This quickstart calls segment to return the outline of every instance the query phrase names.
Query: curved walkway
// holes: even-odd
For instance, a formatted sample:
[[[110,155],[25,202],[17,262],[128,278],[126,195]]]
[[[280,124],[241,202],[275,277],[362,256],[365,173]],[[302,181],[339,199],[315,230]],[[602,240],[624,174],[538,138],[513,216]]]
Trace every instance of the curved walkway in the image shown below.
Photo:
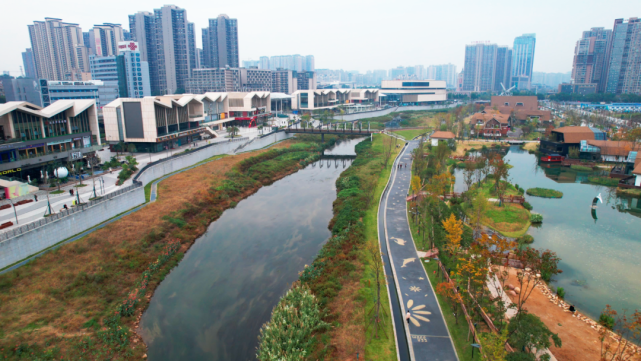
[[[402,315],[401,327],[396,326],[399,322],[394,323],[399,350],[404,348],[400,345],[408,344],[410,360],[421,360],[456,361],[458,357],[444,319],[433,288],[417,253],[408,222],[406,197],[410,186],[411,172],[411,152],[417,145],[418,141],[410,141],[394,165],[392,176],[379,210],[384,216],[379,218],[379,228],[384,230],[380,239],[382,247],[386,249],[392,271],[393,278],[390,282],[390,287],[395,286],[397,295],[397,302],[392,303],[395,322],[398,314]],[[410,312],[410,323],[405,322],[405,313]],[[407,164],[407,168],[398,169],[397,163]]]

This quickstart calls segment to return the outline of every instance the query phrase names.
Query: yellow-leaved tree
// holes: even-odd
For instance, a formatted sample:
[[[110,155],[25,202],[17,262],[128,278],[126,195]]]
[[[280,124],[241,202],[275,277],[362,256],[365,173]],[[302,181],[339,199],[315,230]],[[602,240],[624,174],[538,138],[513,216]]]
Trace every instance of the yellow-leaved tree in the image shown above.
[[[411,186],[414,194],[418,194],[421,188],[422,188],[421,184],[421,180],[419,176],[415,175],[413,175],[411,181]]]
[[[445,247],[450,253],[451,255],[455,255],[458,253],[460,246],[462,234],[463,233],[462,222],[461,220],[457,220],[455,215],[452,213],[449,218],[442,222],[444,228],[447,233],[446,237],[447,239],[447,243]]]

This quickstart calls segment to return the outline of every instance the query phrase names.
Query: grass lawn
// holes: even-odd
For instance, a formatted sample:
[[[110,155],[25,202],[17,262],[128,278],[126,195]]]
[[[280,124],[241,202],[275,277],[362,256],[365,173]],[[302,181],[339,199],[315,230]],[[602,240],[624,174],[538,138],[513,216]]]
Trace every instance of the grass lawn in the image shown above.
[[[61,194],[65,192],[66,191],[61,190],[58,190],[50,192],[50,194]]]
[[[618,188],[617,187],[616,192],[618,195],[625,195],[632,196],[641,197],[641,189],[631,189]]]
[[[536,187],[538,188],[531,188],[527,189],[526,193],[531,196],[541,197],[546,198],[562,198],[563,194],[562,192],[555,190],[551,189],[543,188]]]
[[[574,164],[569,167],[573,170],[580,171],[593,171],[593,168],[591,167],[584,166],[578,165],[574,165]]]
[[[606,177],[602,176],[588,176],[588,182],[593,184],[597,184],[605,186],[613,187],[617,187],[618,185],[619,179]]]
[[[489,142],[478,140],[465,140],[461,141],[457,141],[457,147],[456,152],[453,152],[452,155],[460,156],[464,156],[466,151],[473,149],[480,150],[484,145],[488,148],[492,147],[495,144],[499,144],[496,142]]]
[[[420,135],[427,133],[430,130],[426,129],[413,129],[409,130],[394,130],[393,132],[405,138],[405,139],[410,140]]]
[[[396,360],[396,352],[395,337],[393,333],[393,327],[390,314],[390,308],[387,290],[384,286],[381,293],[382,307],[384,310],[384,323],[379,331],[379,339],[373,338],[373,329],[371,326],[366,334],[366,339],[370,341],[366,342],[364,359],[371,360]],[[372,203],[363,218],[363,222],[365,226],[365,236],[368,243],[374,243],[378,245],[378,226],[377,217],[379,201],[381,195],[387,184],[392,167],[392,160],[384,170],[380,172]],[[373,308],[375,304],[374,300],[375,290],[375,280],[369,263],[365,265],[360,283],[362,287],[360,293],[366,300],[365,310],[367,311]],[[382,135],[374,135],[374,141],[372,148],[383,153]],[[393,149],[392,159],[397,155],[401,148]],[[364,259],[368,257],[362,249],[360,258]]]
[[[487,199],[491,198],[498,198],[494,190],[495,186],[493,179],[485,180],[481,185],[481,190]],[[521,195],[518,191],[513,185],[508,183],[507,187],[505,191],[505,196],[516,195]],[[474,188],[479,187],[474,185],[473,185]],[[506,181],[501,181],[504,182]]]
[[[526,150],[538,150],[539,144],[541,143],[535,142],[528,142],[523,145],[523,149]]]
[[[500,208],[496,202],[496,204],[490,203],[490,206],[483,219],[483,224],[499,232],[505,236],[512,237],[519,237],[526,233],[530,225],[530,212],[525,209],[519,204],[505,203]]]

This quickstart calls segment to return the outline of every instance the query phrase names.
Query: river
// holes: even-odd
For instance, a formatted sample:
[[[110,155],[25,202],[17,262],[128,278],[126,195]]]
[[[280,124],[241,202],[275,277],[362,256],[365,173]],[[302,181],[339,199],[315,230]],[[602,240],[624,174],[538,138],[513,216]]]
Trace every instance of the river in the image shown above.
[[[581,311],[597,319],[607,303],[619,311],[641,309],[641,283],[638,278],[641,273],[641,200],[636,198],[618,197],[614,194],[614,188],[580,183],[586,180],[589,173],[572,171],[558,165],[539,165],[535,155],[512,146],[504,159],[514,166],[509,172],[510,181],[526,189],[534,187],[551,188],[565,193],[561,199],[549,199],[527,196],[527,200],[533,207],[533,211],[543,215],[543,224],[538,228],[531,227],[528,233],[534,237],[533,247],[553,250],[562,260],[559,266],[563,272],[554,278],[553,286],[564,288],[567,300]],[[455,173],[456,179],[455,192],[465,191],[462,171],[457,169]],[[592,199],[600,193],[605,203],[599,205],[593,215],[591,208]]]
[[[298,276],[306,264],[310,264],[331,233],[327,227],[333,215],[332,204],[336,197],[335,181],[351,162],[340,160],[320,161],[263,188],[238,204],[235,208],[226,210],[191,247],[180,263],[158,286],[140,323],[140,333],[148,347],[149,360],[255,360],[259,329],[270,317],[272,309]],[[355,155],[354,146],[363,139],[342,141],[325,154]]]

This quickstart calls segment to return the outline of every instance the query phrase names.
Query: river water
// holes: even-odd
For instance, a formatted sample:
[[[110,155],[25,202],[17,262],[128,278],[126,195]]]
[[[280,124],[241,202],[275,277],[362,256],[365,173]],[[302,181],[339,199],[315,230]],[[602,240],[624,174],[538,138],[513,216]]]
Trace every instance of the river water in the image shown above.
[[[536,187],[556,189],[564,193],[562,199],[550,199],[526,196],[527,200],[533,207],[533,211],[543,215],[543,224],[537,228],[531,227],[528,233],[534,237],[533,247],[553,250],[562,260],[559,266],[564,272],[555,278],[554,286],[565,288],[566,299],[581,311],[597,319],[607,303],[619,311],[641,309],[641,283],[639,279],[641,272],[641,200],[636,198],[618,197],[614,194],[614,188],[580,183],[587,180],[588,172],[575,172],[558,165],[539,164],[535,155],[526,152],[513,145],[504,159],[514,166],[509,173],[510,180],[525,189]],[[462,172],[458,168],[455,173],[456,179],[455,192],[465,191]],[[605,203],[600,203],[593,214],[591,207],[592,199],[600,193]]]
[[[140,323],[141,334],[148,347],[149,360],[255,360],[259,329],[269,319],[273,308],[295,280],[306,264],[310,264],[331,233],[327,228],[332,215],[332,204],[336,197],[335,181],[350,164],[349,160],[322,160],[259,190],[232,209],[226,210],[219,219],[211,224],[205,234],[197,239],[178,266],[159,285]],[[354,147],[360,140],[343,141],[324,153],[329,154],[355,155]]]

